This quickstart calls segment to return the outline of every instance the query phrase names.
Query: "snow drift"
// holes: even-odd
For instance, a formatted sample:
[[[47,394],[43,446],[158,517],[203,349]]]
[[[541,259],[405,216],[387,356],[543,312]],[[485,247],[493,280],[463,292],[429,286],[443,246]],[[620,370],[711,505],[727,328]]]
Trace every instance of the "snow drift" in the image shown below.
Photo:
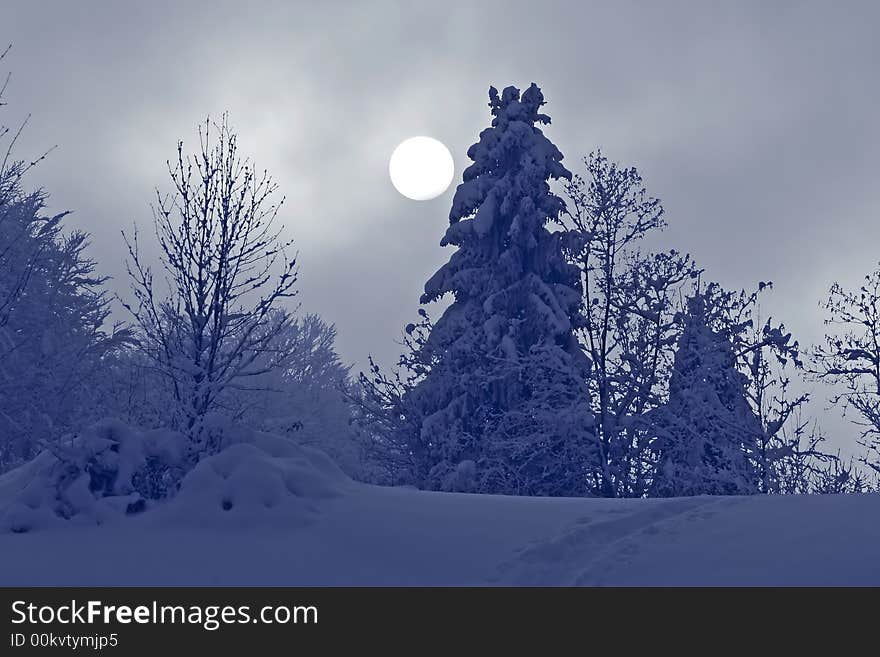
[[[322,452],[301,446],[288,439],[269,434],[240,429],[230,437],[228,446],[217,454],[203,460],[183,479],[179,494],[159,511],[162,520],[187,526],[197,518],[200,525],[231,526],[279,523],[286,527],[298,526],[316,518],[318,511],[314,501],[339,496],[352,483],[331,459]]]
[[[186,440],[181,434],[168,430],[139,431],[115,420],[106,420],[92,426],[64,444],[54,445],[25,465],[0,477],[0,531],[21,533],[67,524],[101,525],[146,512],[164,521],[187,524],[195,520],[222,525],[278,520],[287,523],[302,523],[315,516],[311,500],[338,496],[351,482],[326,455],[283,438],[238,427],[215,424],[207,426],[222,450],[201,460],[187,473],[184,468]]]

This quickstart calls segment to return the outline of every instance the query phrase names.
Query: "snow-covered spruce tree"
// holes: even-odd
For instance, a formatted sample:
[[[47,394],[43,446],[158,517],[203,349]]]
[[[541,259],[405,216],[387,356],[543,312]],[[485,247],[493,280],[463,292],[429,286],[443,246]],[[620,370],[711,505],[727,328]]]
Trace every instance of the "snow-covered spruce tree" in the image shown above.
[[[657,410],[659,435],[655,443],[659,459],[650,493],[655,496],[668,496],[750,494],[758,492],[759,474],[754,463],[762,428],[746,396],[747,378],[738,370],[733,344],[725,337],[710,327],[704,295],[699,293],[690,299],[670,378],[668,403]]]
[[[407,406],[415,409],[417,435],[411,435],[412,451],[424,455],[417,483],[427,488],[528,495],[583,495],[587,490],[588,463],[593,442],[585,382],[590,366],[572,331],[583,321],[579,312],[581,289],[579,270],[565,260],[562,232],[548,230],[548,224],[558,223],[564,202],[550,191],[549,181],[572,176],[561,163],[562,154],[537,126],[551,120],[539,111],[545,99],[535,83],[522,94],[514,87],[489,91],[492,122],[468,152],[473,164],[466,169],[454,196],[449,227],[441,243],[459,248],[426,284],[421,303],[430,303],[452,293],[454,301],[437,322],[416,357],[432,367],[410,392]]]

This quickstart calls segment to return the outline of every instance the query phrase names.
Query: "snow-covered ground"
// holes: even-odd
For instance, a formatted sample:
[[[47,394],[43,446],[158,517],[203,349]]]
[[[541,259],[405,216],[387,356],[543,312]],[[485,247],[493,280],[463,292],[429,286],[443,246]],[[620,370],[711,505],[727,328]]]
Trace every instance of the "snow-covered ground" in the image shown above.
[[[880,585],[880,495],[739,497],[620,500],[511,497],[430,492],[363,485],[351,481],[326,455],[281,437],[230,426],[217,426],[220,452],[203,459],[182,478],[177,494],[161,503],[145,498],[144,468],[151,462],[177,463],[183,436],[167,430],[141,431],[109,419],[89,427],[65,448],[59,446],[0,478],[0,585],[833,585]]]
[[[880,499],[878,495],[627,500],[520,498],[425,492],[350,484],[340,495],[311,500],[309,517],[295,511],[287,523],[283,504],[277,514],[250,521],[231,515],[225,524],[193,517],[185,524],[153,511],[100,526],[55,526],[34,532],[0,534],[0,585],[666,585],[880,585]]]

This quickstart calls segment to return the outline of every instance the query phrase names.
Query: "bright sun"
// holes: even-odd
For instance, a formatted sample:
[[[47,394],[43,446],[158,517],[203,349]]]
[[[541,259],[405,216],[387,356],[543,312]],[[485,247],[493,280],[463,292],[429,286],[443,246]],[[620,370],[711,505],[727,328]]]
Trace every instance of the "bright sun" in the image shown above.
[[[450,150],[441,142],[430,137],[418,136],[407,139],[397,146],[392,154],[389,165],[389,174],[394,187],[405,197],[415,200],[430,200],[440,195],[449,187],[454,175],[454,165]]]

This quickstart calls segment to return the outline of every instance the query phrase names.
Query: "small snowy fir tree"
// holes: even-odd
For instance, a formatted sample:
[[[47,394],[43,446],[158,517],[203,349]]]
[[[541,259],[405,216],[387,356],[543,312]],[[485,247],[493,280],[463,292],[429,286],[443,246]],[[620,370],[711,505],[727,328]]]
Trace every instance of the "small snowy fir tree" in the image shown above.
[[[532,495],[580,495],[585,493],[588,451],[593,444],[585,384],[590,367],[572,332],[582,321],[579,311],[581,288],[579,270],[565,260],[561,231],[548,231],[548,225],[558,224],[564,202],[549,190],[550,179],[570,179],[571,173],[561,164],[562,154],[537,126],[550,120],[538,111],[545,101],[539,88],[534,84],[521,95],[515,87],[489,91],[492,123],[467,153],[474,163],[466,169],[453,201],[449,227],[441,243],[459,248],[427,283],[421,303],[430,303],[450,293],[455,298],[415,356],[430,367],[424,378],[409,392],[408,407],[415,410],[411,451],[423,455],[417,484],[437,489]]]
[[[736,359],[732,344],[722,335],[712,330],[707,320],[705,296],[697,294],[689,302],[669,384],[669,398],[666,406],[659,409],[661,434],[656,443],[659,459],[652,489],[654,496],[667,496],[753,494],[758,491],[758,472],[752,460],[757,452],[757,441],[761,433],[761,426],[746,397],[746,377],[736,369]]]

